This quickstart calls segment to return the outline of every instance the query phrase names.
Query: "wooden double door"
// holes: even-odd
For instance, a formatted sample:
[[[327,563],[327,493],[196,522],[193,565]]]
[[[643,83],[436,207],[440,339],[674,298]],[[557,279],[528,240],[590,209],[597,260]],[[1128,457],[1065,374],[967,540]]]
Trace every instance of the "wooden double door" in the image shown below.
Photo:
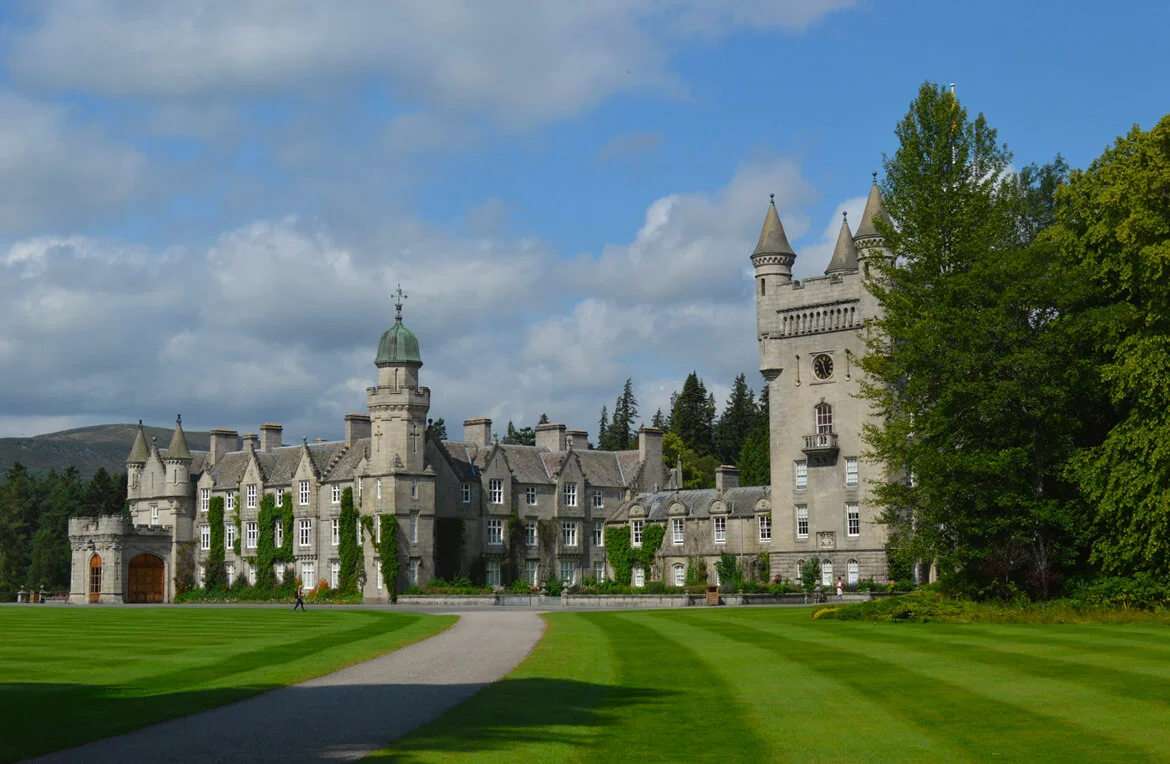
[[[165,565],[163,559],[151,554],[141,554],[131,559],[128,570],[127,593],[126,601],[130,603],[160,603],[164,601],[165,595]]]

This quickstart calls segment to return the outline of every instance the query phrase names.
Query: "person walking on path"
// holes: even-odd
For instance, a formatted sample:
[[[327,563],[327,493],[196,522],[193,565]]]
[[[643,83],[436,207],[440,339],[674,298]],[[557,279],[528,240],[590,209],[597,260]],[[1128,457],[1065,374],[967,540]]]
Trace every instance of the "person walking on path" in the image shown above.
[[[842,579],[839,577],[836,583],[836,590],[839,601],[843,601],[844,585]]]
[[[303,598],[303,588],[299,584],[295,592],[296,602],[293,609],[295,611],[299,607],[303,612],[305,609]]]

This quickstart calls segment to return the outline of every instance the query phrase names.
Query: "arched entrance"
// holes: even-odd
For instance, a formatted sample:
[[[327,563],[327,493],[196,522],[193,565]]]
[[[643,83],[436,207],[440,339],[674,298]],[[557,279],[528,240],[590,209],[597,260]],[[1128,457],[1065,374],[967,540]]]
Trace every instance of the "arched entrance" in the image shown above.
[[[164,561],[155,555],[143,553],[138,555],[129,561],[127,603],[160,603],[164,601]]]
[[[90,558],[89,569],[89,602],[97,602],[100,598],[102,583],[102,560],[99,555],[95,554]]]

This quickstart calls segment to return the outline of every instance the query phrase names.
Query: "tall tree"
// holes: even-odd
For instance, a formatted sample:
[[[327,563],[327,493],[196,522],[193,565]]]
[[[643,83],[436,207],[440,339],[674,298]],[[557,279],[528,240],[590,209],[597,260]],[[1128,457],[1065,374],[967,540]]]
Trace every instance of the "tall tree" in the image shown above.
[[[1170,428],[1170,281],[1167,276],[1170,259],[1170,114],[1147,132],[1135,126],[1083,171],[1074,171],[1067,186],[1058,193],[1058,225],[1052,232],[1053,241],[1066,255],[1067,267],[1083,269],[1083,282],[1092,284],[1097,292],[1084,311],[1097,330],[1091,332],[1101,352],[1101,372],[1114,417],[1100,443],[1087,446],[1072,471],[1096,511],[1098,535],[1093,546],[1093,559],[1111,573],[1145,571],[1164,577],[1170,574],[1170,456],[1165,435]]]
[[[1055,165],[1022,180],[1010,172],[1010,154],[981,114],[972,120],[951,92],[927,82],[896,129],[900,148],[885,162],[884,204],[897,226],[882,218],[875,221],[892,258],[870,258],[870,288],[882,309],[861,365],[866,374],[862,392],[884,419],[882,427],[866,427],[865,439],[879,461],[909,470],[914,480],[879,485],[875,490],[894,553],[906,560],[938,560],[945,571],[959,569],[972,577],[993,567],[995,558],[1043,533],[1067,535],[1068,486],[1060,479],[1070,452],[1070,425],[1086,371],[1073,354],[1075,327],[1062,310],[1070,292],[1069,273],[1049,266],[1051,253],[1030,245],[1025,230],[1033,222],[1028,204],[1042,197],[1038,179],[1060,176]]]
[[[4,484],[0,488],[0,601],[9,601],[16,598],[16,593],[23,583],[26,571],[30,530],[27,518],[32,514],[35,503],[35,480],[21,462],[16,462],[8,470]]]
[[[656,411],[651,420],[651,426],[660,429],[665,429],[668,427],[668,423],[660,407]]]
[[[709,454],[711,450],[711,420],[713,416],[706,388],[698,376],[696,371],[692,371],[685,379],[682,391],[673,396],[670,420],[670,430],[679,436],[685,446],[700,454]]]
[[[628,378],[625,383],[623,389],[616,402],[611,423],[609,427],[609,442],[612,450],[624,450],[629,448],[636,440],[634,429],[638,414],[638,406],[636,397],[633,391],[632,380]]]
[[[505,437],[500,441],[505,444],[520,445],[535,445],[535,432],[533,427],[527,426],[520,429],[516,429],[512,421],[508,421]]]
[[[598,449],[607,451],[614,450],[612,446],[612,440],[608,415],[608,411],[605,405],[603,405],[600,417],[598,433]]]
[[[444,418],[439,418],[434,420],[429,424],[429,428],[431,431],[431,436],[436,440],[443,441],[448,439],[448,433]]]
[[[745,375],[741,373],[735,379],[725,408],[716,425],[715,442],[717,456],[725,464],[736,464],[747,437],[757,422],[757,410],[753,391],[747,385]]]

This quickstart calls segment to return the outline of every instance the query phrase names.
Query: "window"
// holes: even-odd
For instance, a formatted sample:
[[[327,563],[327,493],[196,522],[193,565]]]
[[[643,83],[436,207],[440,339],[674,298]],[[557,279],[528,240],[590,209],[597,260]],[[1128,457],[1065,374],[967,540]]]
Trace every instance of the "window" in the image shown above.
[[[798,539],[807,539],[809,531],[808,510],[807,505],[796,505],[796,534]]]
[[[376,590],[381,591],[383,588],[382,563],[380,558],[375,560],[375,578]]]
[[[631,545],[635,547],[640,547],[642,544],[643,528],[643,520],[633,520],[631,524]]]
[[[858,504],[854,503],[846,503],[847,517],[847,534],[850,538],[859,536],[860,529],[859,508]]]
[[[526,523],[526,538],[525,542],[528,547],[533,547],[537,546],[537,520],[528,520]]]
[[[726,543],[726,517],[721,516],[713,518],[714,530],[714,539],[715,543]]]
[[[501,585],[501,565],[499,561],[488,561],[486,565],[486,584],[490,587],[496,587]]]
[[[332,561],[330,565],[330,581],[329,579],[330,588],[336,589],[338,585],[340,567],[340,563],[337,561]]]
[[[526,560],[525,565],[525,574],[527,583],[532,587],[535,587],[539,585],[538,578],[538,564],[536,560]]]
[[[200,551],[210,551],[210,526],[206,524],[200,525]]]
[[[278,548],[283,546],[283,521],[279,519],[274,522],[274,546]]]
[[[857,560],[852,559],[847,562],[847,584],[855,585],[859,583],[859,564]]]
[[[575,563],[572,561],[566,560],[560,562],[561,575],[561,579],[565,584],[570,585],[574,583],[575,577]]]
[[[593,491],[593,501],[592,506],[595,508],[602,508],[604,505],[604,494],[603,490],[597,489]]]
[[[599,583],[605,582],[606,578],[605,563],[602,561],[597,561],[593,563],[593,578]]]
[[[311,532],[312,522],[311,518],[301,518],[299,521],[299,547],[309,547],[311,543]]]
[[[409,518],[409,542],[413,544],[418,543],[418,524],[419,512],[411,512]]]
[[[858,457],[847,457],[845,460],[846,472],[845,483],[846,487],[856,487],[859,485],[858,464]]]
[[[411,585],[418,585],[421,565],[421,561],[416,558],[410,560],[409,567],[409,579]]]
[[[717,587],[722,585],[720,569],[717,564],[714,568],[715,578],[715,582],[714,582]]]
[[[489,519],[487,523],[488,533],[488,545],[503,545],[503,521],[499,519]]]
[[[338,483],[331,486],[331,503],[335,505],[340,504],[341,492],[341,487]]]
[[[376,480],[376,499],[381,501],[382,497],[382,482],[380,478]]]
[[[802,558],[796,562],[796,570],[795,581],[801,582],[803,574],[803,569],[805,562]]]
[[[672,540],[674,545],[683,545],[685,536],[684,527],[684,520],[681,518],[672,518]]]
[[[249,549],[256,549],[258,545],[258,523],[254,521],[250,521],[245,524],[246,548]]]
[[[235,583],[235,564],[230,562],[225,565],[225,569],[227,584],[230,587]]]
[[[363,541],[362,530],[362,526],[360,518],[356,518],[355,527],[356,542],[360,548]]]
[[[681,564],[676,564],[673,566],[674,578],[674,586],[679,587],[685,586],[686,582],[686,574],[685,567]]]
[[[593,546],[598,547],[604,547],[604,525],[603,521],[594,521],[592,536]]]
[[[275,501],[275,506],[279,508],[282,506],[283,502],[284,491],[283,488],[278,488],[275,493],[274,497]]]
[[[150,504],[150,525],[157,526],[160,524],[160,519],[159,508],[157,504]]]
[[[566,507],[577,507],[577,483],[565,483],[563,486],[563,499]]]
[[[200,490],[200,511],[205,513],[209,511],[209,505],[211,490],[210,488],[204,488]]]
[[[807,460],[794,461],[794,486],[795,490],[802,491],[807,489],[808,475],[808,469]]]
[[[833,584],[833,569],[832,562],[826,559],[822,561],[821,568],[822,575],[821,578],[821,582],[823,586],[829,586]]]
[[[299,504],[302,506],[308,506],[310,497],[310,480],[301,480],[299,483]]]
[[[234,524],[230,522],[225,525],[225,548],[231,551],[234,547],[236,538],[236,528]]]
[[[493,478],[489,480],[489,503],[497,505],[503,504],[503,479]]]
[[[254,585],[256,582],[256,565],[250,562],[246,564],[245,570],[246,582],[249,584]]]
[[[645,579],[644,570],[640,565],[636,565],[633,569],[633,586],[637,588],[642,588],[645,584]]]
[[[833,432],[833,428],[832,407],[826,403],[820,403],[815,408],[816,434],[825,434]]]
[[[461,488],[461,503],[467,504],[471,502],[471,483],[462,483]]]
[[[411,499],[418,499],[418,480],[411,480]]]
[[[331,518],[330,522],[331,538],[331,546],[338,546],[339,544],[340,531],[339,524],[339,518]]]
[[[758,515],[759,537],[759,541],[764,542],[771,541],[772,537],[771,524],[771,515]]]
[[[257,486],[254,484],[250,484],[246,486],[246,508],[251,509],[255,509],[257,506]]]
[[[235,507],[235,494],[229,493],[225,498],[225,509],[228,511],[233,511]]]
[[[302,585],[307,589],[315,588],[316,584],[315,575],[315,562],[301,562],[301,577]]]
[[[91,568],[91,592],[95,588],[100,592],[101,570],[101,566],[95,568]],[[199,564],[197,568],[197,583],[200,587],[204,586],[206,570],[205,565]],[[92,579],[96,572],[96,587]]]
[[[578,523],[573,521],[562,522],[562,538],[564,547],[577,547],[577,537]]]
[[[382,531],[381,514],[377,514],[374,516],[375,538],[375,543],[381,543],[382,537]]]
[[[534,486],[529,486],[526,490],[526,501],[529,506],[535,506],[537,503],[537,488]]]

